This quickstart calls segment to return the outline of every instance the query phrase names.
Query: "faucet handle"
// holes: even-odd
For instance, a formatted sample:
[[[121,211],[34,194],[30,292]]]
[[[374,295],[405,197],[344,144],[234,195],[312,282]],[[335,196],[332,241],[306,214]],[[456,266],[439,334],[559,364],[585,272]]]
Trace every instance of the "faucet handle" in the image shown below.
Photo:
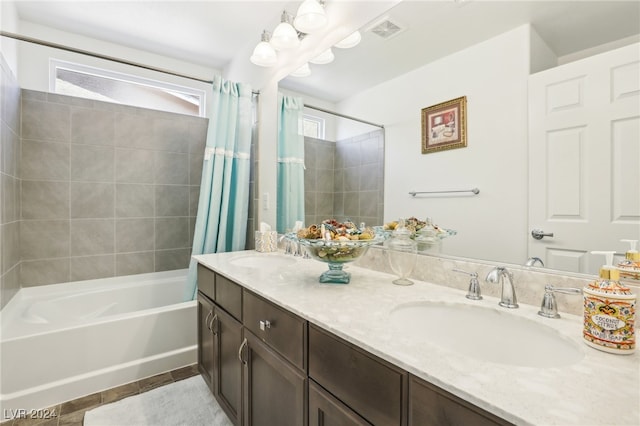
[[[572,294],[577,295],[582,294],[582,290],[578,288],[556,288],[549,284],[545,285],[545,292],[541,306],[541,308],[537,315],[549,318],[561,318],[557,310],[557,304],[554,293]]]
[[[478,279],[478,275],[476,272],[470,273],[466,271],[454,268],[452,271],[466,274],[470,276],[470,279],[468,291],[466,298],[473,300],[482,300],[480,285]]]

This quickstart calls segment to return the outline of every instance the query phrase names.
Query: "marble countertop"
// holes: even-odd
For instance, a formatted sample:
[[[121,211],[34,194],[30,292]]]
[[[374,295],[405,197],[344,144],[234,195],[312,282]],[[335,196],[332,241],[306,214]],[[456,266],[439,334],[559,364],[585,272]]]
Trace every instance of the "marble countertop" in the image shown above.
[[[616,355],[593,349],[582,342],[582,317],[561,313],[561,319],[547,319],[536,314],[540,307],[521,304],[519,309],[498,308],[498,298],[485,296],[480,302],[465,299],[465,292],[431,283],[416,281],[414,285],[405,287],[391,284],[395,276],[350,265],[344,266],[352,275],[349,285],[318,283],[318,276],[328,268],[326,264],[312,260],[275,253],[260,253],[253,251],[236,252],[193,256],[197,261],[280,306],[391,363],[515,424],[522,425],[640,425],[640,352],[631,355]],[[452,302],[505,310],[508,314],[544,324],[576,343],[585,356],[578,362],[566,367],[539,368],[515,366],[479,360],[439,347],[437,342],[430,343],[409,338],[390,325],[390,312],[399,305],[419,301]],[[238,258],[259,256],[268,259],[261,268],[234,265]],[[505,336],[505,345],[509,343],[509,336]],[[539,348],[543,352],[552,348]]]

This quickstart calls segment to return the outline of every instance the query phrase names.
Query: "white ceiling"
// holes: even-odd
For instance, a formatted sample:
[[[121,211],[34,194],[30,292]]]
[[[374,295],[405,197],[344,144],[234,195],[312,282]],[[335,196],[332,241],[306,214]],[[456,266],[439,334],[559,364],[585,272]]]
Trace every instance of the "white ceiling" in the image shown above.
[[[363,27],[363,42],[352,50],[334,49],[336,60],[328,65],[311,65],[313,76],[304,78],[288,77],[280,83],[283,87],[335,102],[395,76],[521,25],[529,21],[558,56],[562,56],[631,36],[640,34],[640,2],[636,0],[614,1],[610,0],[534,1],[515,0],[504,1],[404,0],[384,15],[407,30],[385,41]],[[111,1],[39,1],[17,0],[16,7],[21,20],[186,61],[192,63],[223,70],[241,52],[256,44],[263,29],[273,30],[283,9],[294,13],[301,1],[216,1],[131,1],[127,0]],[[378,0],[360,0],[355,7],[365,15]],[[328,9],[332,2],[340,0],[326,0]]]

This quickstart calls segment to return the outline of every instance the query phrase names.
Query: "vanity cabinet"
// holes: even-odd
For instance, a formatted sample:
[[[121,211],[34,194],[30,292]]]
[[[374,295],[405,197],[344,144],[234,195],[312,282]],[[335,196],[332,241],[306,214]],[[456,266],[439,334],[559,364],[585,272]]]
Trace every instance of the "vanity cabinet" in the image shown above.
[[[451,426],[464,425],[485,426],[510,425],[512,424],[467,402],[417,377],[411,376],[409,382],[409,426]]]
[[[242,405],[242,367],[237,358],[237,352],[242,342],[242,323],[226,310],[234,312],[241,316],[241,305],[234,302],[242,297],[237,297],[230,284],[236,286],[241,295],[241,288],[209,270],[199,265],[198,274],[198,369],[222,408],[234,424],[238,424],[240,418]]]
[[[309,377],[352,410],[356,414],[372,424],[389,426],[396,425],[401,426],[407,424],[406,410],[408,391],[408,374],[403,370],[333,335],[310,323],[309,328]]]
[[[245,343],[241,351],[243,367],[243,378],[244,402],[243,424],[254,426],[307,426],[306,395],[307,377],[305,372],[296,368],[262,340],[245,328]]]
[[[425,381],[273,303],[219,274],[199,265],[198,272],[198,367],[217,400],[235,426],[392,426],[509,425],[506,421]]]
[[[197,310],[198,322],[197,326],[198,346],[197,352],[198,368],[203,378],[213,393],[214,373],[214,338],[211,326],[211,321],[213,317],[214,306],[213,302],[204,296],[202,292],[198,292],[197,301]]]
[[[309,426],[371,426],[371,424],[365,420],[352,410],[313,381],[309,379]]]

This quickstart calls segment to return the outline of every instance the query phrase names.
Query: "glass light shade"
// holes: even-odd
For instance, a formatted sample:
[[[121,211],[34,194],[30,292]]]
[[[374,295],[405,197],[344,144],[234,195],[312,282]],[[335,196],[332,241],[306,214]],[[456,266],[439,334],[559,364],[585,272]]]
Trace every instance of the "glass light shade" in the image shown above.
[[[311,60],[310,61],[311,63],[316,64],[327,64],[333,61],[335,57],[331,49],[329,48],[319,55]]]
[[[277,56],[275,51],[273,47],[269,42],[265,41],[261,41],[255,48],[251,57],[250,58],[251,62],[257,65],[265,67],[270,67],[275,65],[277,61]]]
[[[292,73],[291,72],[290,76],[295,77],[306,77],[310,75],[311,75],[311,71],[308,63],[307,63]]]
[[[283,50],[295,48],[299,46],[300,42],[297,31],[295,29],[290,23],[288,12],[284,11],[282,15],[281,22],[274,30],[270,42],[276,50]]]
[[[334,47],[341,48],[350,48],[356,46],[361,40],[361,35],[359,31],[356,31],[338,43],[334,45]]]
[[[294,20],[294,27],[299,31],[307,34],[311,34],[323,28],[327,23],[327,18],[324,9],[321,4],[319,4],[317,0],[305,0],[300,6],[297,12],[297,14]]]

